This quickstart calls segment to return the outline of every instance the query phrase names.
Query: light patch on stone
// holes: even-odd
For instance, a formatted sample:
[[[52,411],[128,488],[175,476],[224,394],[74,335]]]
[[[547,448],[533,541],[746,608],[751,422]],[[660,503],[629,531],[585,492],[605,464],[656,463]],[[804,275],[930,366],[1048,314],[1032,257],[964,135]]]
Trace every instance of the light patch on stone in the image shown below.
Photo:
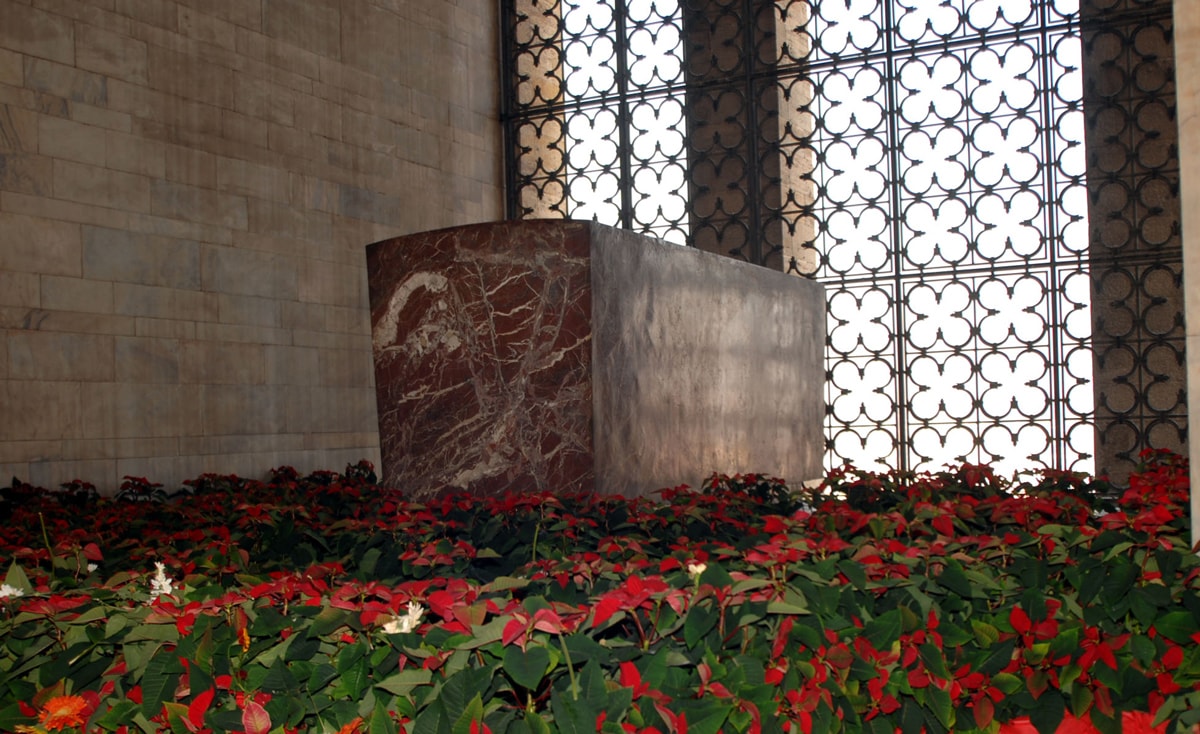
[[[373,334],[373,346],[375,351],[379,352],[395,344],[397,336],[399,316],[412,294],[421,288],[426,288],[434,292],[443,292],[449,283],[445,275],[429,272],[415,272],[397,287],[384,313],[379,319]]]

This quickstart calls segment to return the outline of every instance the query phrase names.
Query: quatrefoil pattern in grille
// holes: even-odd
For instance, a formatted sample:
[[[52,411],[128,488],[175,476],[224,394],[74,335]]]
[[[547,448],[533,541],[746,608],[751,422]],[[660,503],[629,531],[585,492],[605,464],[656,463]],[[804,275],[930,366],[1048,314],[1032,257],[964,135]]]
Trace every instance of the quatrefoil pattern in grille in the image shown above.
[[[816,278],[826,284],[829,301],[827,364],[827,463],[920,470],[963,461],[992,463],[1002,470],[1047,466],[1121,474],[1144,445],[1181,448],[1185,429],[1178,188],[1169,0],[1059,0],[505,0],[506,66],[511,83],[505,93],[510,216],[593,219]]]

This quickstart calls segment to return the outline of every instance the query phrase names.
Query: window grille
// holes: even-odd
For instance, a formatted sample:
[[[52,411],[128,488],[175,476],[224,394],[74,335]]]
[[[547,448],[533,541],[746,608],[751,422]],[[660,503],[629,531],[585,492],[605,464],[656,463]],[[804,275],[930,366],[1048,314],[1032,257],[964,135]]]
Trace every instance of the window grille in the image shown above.
[[[1044,466],[1111,473],[1119,479],[1146,445],[1182,450],[1186,440],[1180,239],[1170,0],[1027,0],[504,0],[508,216],[592,219],[819,279],[828,288],[827,464],[923,470],[963,461],[992,463],[1002,470]]]

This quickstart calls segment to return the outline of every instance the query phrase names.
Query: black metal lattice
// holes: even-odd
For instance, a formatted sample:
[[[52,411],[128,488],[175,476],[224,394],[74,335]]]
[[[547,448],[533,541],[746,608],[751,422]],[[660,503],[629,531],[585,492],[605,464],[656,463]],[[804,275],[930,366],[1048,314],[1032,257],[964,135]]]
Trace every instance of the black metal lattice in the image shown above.
[[[986,461],[1011,470],[1037,465],[1121,473],[1145,445],[1182,449],[1186,427],[1178,194],[1170,0],[1040,0],[505,0],[506,125],[509,216],[590,218],[819,279],[829,294],[827,365],[827,463],[922,469],[960,461]]]

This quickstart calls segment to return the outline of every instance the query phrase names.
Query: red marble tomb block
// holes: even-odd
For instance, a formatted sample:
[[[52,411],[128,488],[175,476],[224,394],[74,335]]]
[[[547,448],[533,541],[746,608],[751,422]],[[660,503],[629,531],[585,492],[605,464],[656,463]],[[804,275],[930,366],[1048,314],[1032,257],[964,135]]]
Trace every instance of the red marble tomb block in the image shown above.
[[[473,225],[400,237],[369,245],[367,255],[383,481],[421,498],[459,489],[480,495],[513,490],[585,490],[636,495],[683,483],[695,485],[713,472],[763,472],[796,482],[822,475],[825,302],[821,285],[756,266],[593,223],[554,219]]]

